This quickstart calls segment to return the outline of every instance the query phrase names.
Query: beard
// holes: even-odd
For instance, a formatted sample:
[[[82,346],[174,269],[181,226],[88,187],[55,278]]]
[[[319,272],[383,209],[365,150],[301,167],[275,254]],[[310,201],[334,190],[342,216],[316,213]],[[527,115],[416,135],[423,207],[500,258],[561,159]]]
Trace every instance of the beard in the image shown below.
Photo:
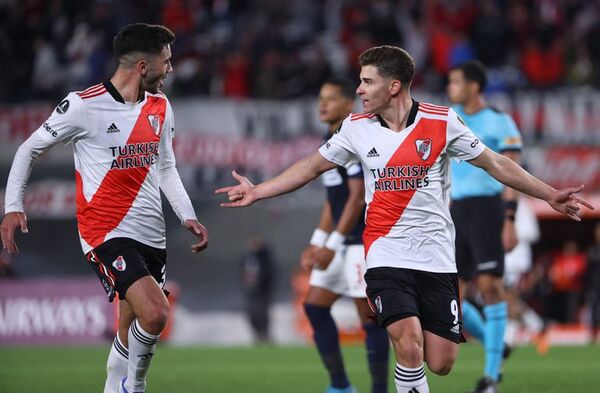
[[[148,75],[144,78],[142,78],[141,88],[145,91],[147,91],[151,93],[157,93],[161,90],[160,89],[161,82],[164,76],[164,74],[159,74],[161,75],[156,75],[152,76]]]

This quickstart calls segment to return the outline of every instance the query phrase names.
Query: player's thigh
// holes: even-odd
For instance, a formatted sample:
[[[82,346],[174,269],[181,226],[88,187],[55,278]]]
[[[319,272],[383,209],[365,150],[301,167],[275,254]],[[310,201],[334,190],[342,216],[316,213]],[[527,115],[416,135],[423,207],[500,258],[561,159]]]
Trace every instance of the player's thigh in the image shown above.
[[[140,278],[130,286],[126,294],[126,299],[136,317],[150,323],[161,325],[166,319],[168,314],[169,306],[166,296],[154,278],[148,275]]]
[[[114,238],[105,242],[91,251],[86,255],[90,265],[99,278],[103,286],[109,297],[111,302],[117,293],[120,299],[125,299],[127,291],[131,285],[139,279],[150,275],[144,254],[145,253],[143,244],[128,238]]]
[[[426,330],[423,331],[424,339],[424,359],[427,364],[429,369],[433,372],[440,375],[445,375],[449,373],[457,358],[459,349],[459,344],[442,337]]]
[[[331,307],[336,300],[340,297],[340,295],[327,289],[310,285],[307,295],[304,303],[323,307]]]
[[[396,358],[399,363],[408,367],[417,367],[422,364],[424,357],[424,340],[422,327],[419,318],[415,316],[410,316],[393,322],[386,327],[387,332],[395,352]]]
[[[366,298],[366,284],[364,276],[366,272],[366,264],[364,252],[364,246],[361,244],[355,244],[353,245],[349,245],[345,248],[344,257],[344,274],[346,285],[346,291],[343,295],[353,298]]]
[[[371,323],[376,318],[374,313],[372,309],[369,305],[366,297],[362,298],[353,298],[357,311],[360,320],[363,325],[367,323]]]
[[[386,328],[395,322],[410,317],[419,317],[418,290],[415,285],[412,275],[413,270],[387,267],[374,268],[368,269],[365,275],[365,280],[367,284],[367,298],[369,306],[375,314],[378,324]]]
[[[461,315],[458,291],[458,279],[456,273],[445,273],[417,272],[415,276],[416,285],[418,289],[419,309],[421,324],[424,330],[455,343],[463,342]]]
[[[344,251],[337,251],[332,261],[325,270],[313,268],[309,279],[309,285],[312,287],[320,288],[339,295],[343,295],[347,290],[346,284],[343,272],[344,270]]]

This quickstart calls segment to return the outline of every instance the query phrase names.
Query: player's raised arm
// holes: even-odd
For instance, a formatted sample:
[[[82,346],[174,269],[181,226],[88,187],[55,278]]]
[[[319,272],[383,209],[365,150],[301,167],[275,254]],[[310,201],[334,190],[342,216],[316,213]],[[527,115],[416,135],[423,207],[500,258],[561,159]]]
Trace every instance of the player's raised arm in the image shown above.
[[[540,199],[544,200],[555,210],[566,215],[576,221],[582,221],[578,215],[581,204],[591,209],[595,209],[592,205],[576,194],[582,191],[584,186],[582,186],[557,190],[530,174],[509,158],[494,152],[486,148],[478,157],[469,161],[472,164],[485,170],[493,177],[507,186],[534,197]]]
[[[230,202],[226,203],[221,203],[221,207],[244,207],[252,205],[256,201],[281,195],[291,192],[301,187],[317,177],[325,171],[335,167],[337,165],[325,159],[319,152],[315,153],[298,161],[291,166],[279,175],[260,184],[254,185],[245,177],[240,175],[235,171],[232,172],[233,177],[240,183],[234,186],[225,187],[215,190],[216,194],[227,193]]]

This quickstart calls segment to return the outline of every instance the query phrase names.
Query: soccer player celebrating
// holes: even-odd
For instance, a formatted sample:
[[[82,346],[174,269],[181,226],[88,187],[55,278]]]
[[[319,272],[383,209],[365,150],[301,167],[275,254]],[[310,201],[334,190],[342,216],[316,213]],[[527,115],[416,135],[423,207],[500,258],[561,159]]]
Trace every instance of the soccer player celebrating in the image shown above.
[[[240,184],[219,189],[214,192],[227,194],[229,202],[221,203],[222,207],[245,207],[257,201],[294,191],[322,173],[339,165],[348,166],[359,160],[365,173],[366,201],[366,228],[363,236],[367,268],[365,276],[368,298],[376,313],[379,324],[387,328],[396,355],[395,382],[398,393],[429,393],[424,367],[424,361],[432,372],[441,375],[449,374],[458,353],[458,343],[463,341],[454,248],[454,229],[449,210],[449,158],[454,157],[482,168],[499,181],[519,191],[545,201],[554,209],[577,221],[580,204],[593,208],[590,204],[576,195],[583,187],[556,190],[528,173],[511,160],[486,148],[450,108],[414,101],[409,93],[415,67],[413,58],[401,48],[390,46],[369,48],[360,55],[360,84],[357,91],[366,113],[352,115],[345,119],[339,131],[315,153],[297,162],[278,176],[257,185],[233,171],[233,176]]]
[[[365,333],[369,367],[372,379],[372,393],[387,393],[389,341],[386,331],[371,321],[368,316],[370,312],[366,298],[366,284],[363,277],[365,270],[364,249],[361,238],[364,230],[364,191],[362,167],[358,162],[346,169],[340,165],[322,174],[322,180],[327,190],[327,199],[323,206],[319,224],[301,258],[303,268],[313,268],[310,278],[310,286],[304,305],[305,312],[313,329],[315,342],[322,360],[329,374],[330,384],[326,393],[346,393],[355,392],[346,374],[340,348],[338,332],[331,314],[331,306],[341,296],[353,297]],[[355,89],[351,82],[344,79],[330,79],[321,86],[319,97],[319,119],[330,127],[326,139],[331,137],[351,111],[354,103]]]
[[[165,225],[161,205],[161,189],[184,226],[199,239],[191,248],[194,253],[202,251],[208,244],[208,232],[197,220],[193,207],[177,172],[172,145],[174,130],[173,112],[170,103],[160,90],[167,75],[172,71],[170,46],[176,36],[164,26],[137,23],[124,27],[114,39],[114,52],[118,62],[117,70],[111,79],[82,91],[68,94],[44,124],[20,146],[14,158],[7,185],[5,201],[6,214],[1,225],[3,247],[13,254],[18,251],[14,238],[14,231],[19,226],[22,233],[27,233],[27,222],[23,206],[23,195],[33,163],[37,157],[59,142],[74,144],[78,230],[83,250],[92,268],[98,276],[111,302],[116,294],[121,298],[119,309],[119,330],[109,354],[104,392],[144,392],[146,383],[146,376],[160,334],[166,325],[169,305],[163,289],[165,282]]]
[[[474,393],[493,392],[498,381],[504,350],[504,335],[508,318],[506,298],[502,279],[504,272],[504,253],[512,250],[517,244],[515,221],[518,196],[516,191],[503,185],[483,170],[463,162],[454,161],[451,165],[452,198],[451,215],[456,227],[456,256],[461,294],[465,293],[466,283],[474,281],[485,302],[484,308],[485,322],[476,308],[466,300],[461,303],[465,328],[485,346],[485,366],[484,375],[477,383]],[[454,67],[450,70],[447,90],[450,101],[455,104],[453,108],[480,141],[490,149],[518,162],[522,145],[520,133],[510,116],[489,106],[483,95],[487,82],[486,70],[479,61],[469,61]]]

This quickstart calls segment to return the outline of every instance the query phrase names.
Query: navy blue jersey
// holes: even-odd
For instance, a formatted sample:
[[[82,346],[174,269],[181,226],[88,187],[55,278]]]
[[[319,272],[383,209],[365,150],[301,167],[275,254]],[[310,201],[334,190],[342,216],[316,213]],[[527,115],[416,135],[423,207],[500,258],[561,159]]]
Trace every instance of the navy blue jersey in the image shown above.
[[[363,173],[361,165],[357,162],[347,169],[341,166],[337,167],[325,172],[321,175],[321,179],[327,191],[327,197],[330,204],[334,225],[337,225],[340,219],[347,200],[349,196],[348,179],[351,178],[363,179]],[[361,215],[353,229],[347,234],[345,244],[362,244],[362,235],[365,228],[364,219],[364,207]]]

